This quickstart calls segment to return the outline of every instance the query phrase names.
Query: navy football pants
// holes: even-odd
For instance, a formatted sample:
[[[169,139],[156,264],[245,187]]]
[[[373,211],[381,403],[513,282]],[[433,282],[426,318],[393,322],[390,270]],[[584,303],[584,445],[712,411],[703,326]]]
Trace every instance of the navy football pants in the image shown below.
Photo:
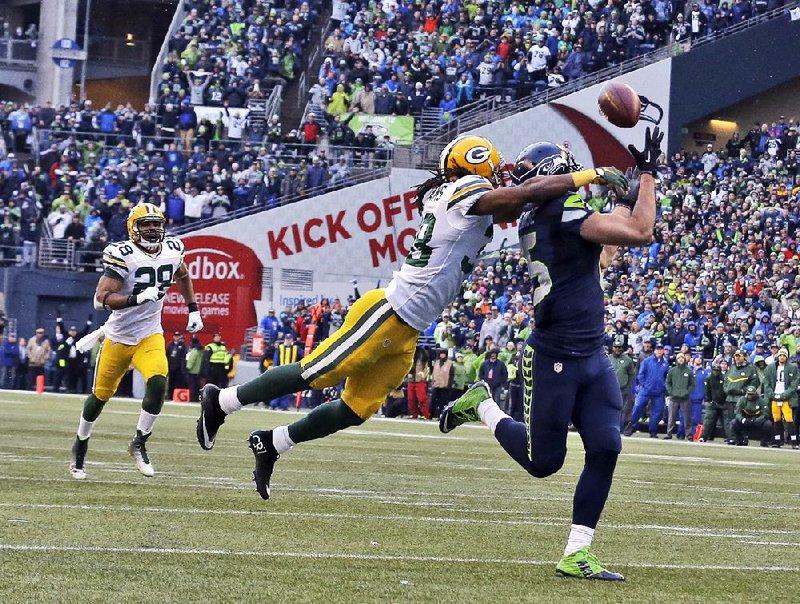
[[[608,357],[602,352],[586,358],[560,359],[538,352],[526,345],[520,365],[523,379],[524,423],[505,418],[498,424],[495,436],[507,453],[533,476],[539,478],[550,476],[561,468],[565,460],[568,426],[571,421],[581,436],[585,451],[585,465],[576,489],[573,504],[573,523],[594,528],[598,522],[610,489],[617,458],[621,450],[620,419],[622,404],[620,389]]]

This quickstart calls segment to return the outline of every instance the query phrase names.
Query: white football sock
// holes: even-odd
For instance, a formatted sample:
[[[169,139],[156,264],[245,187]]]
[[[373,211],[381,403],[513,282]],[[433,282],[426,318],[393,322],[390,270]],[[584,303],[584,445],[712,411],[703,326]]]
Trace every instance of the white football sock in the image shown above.
[[[273,430],[272,437],[273,446],[274,446],[278,454],[283,454],[292,448],[295,444],[289,436],[288,427],[284,425],[278,427]]]
[[[567,544],[564,551],[564,556],[568,556],[585,547],[591,545],[595,531],[594,529],[581,525],[572,524]]]
[[[490,398],[479,404],[478,408],[478,412],[481,419],[482,423],[486,425],[494,435],[497,426],[500,421],[506,418],[510,418],[510,416],[503,412],[499,407],[494,400]]]
[[[141,432],[144,436],[151,432],[156,421],[158,417],[158,415],[151,414],[141,409],[139,419],[137,425],[137,430]]]
[[[80,440],[85,440],[89,438],[96,422],[97,421],[89,422],[83,418],[81,414],[77,435]]]
[[[221,408],[225,414],[230,414],[241,409],[242,405],[238,398],[237,393],[238,386],[231,386],[221,390],[219,394],[219,403]]]

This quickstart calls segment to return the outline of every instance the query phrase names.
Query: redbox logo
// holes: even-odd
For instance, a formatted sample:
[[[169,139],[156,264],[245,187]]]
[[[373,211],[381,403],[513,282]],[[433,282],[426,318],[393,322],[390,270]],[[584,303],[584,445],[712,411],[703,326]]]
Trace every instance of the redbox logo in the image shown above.
[[[190,276],[193,280],[202,279],[243,279],[244,277],[240,271],[240,261],[222,260],[214,261],[207,256],[210,255],[216,255],[228,258],[232,258],[232,256],[224,252],[214,249],[201,248],[187,251],[187,256],[204,254],[187,263]]]
[[[214,236],[194,236],[182,239],[186,247],[185,262],[193,282],[196,300],[200,307],[205,327],[200,336],[204,344],[216,330],[220,330],[227,348],[237,349],[243,342],[246,330],[258,323],[253,302],[262,298],[262,265],[252,248],[235,240]],[[163,327],[168,331],[185,329],[187,309],[184,301],[176,299],[175,303],[164,306]]]

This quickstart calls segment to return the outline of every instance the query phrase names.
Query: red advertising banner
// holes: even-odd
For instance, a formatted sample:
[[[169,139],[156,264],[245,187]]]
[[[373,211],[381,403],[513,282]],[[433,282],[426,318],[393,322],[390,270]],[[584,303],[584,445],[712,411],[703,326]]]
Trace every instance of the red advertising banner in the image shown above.
[[[202,343],[206,344],[217,330],[221,333],[223,341],[229,349],[238,349],[243,343],[246,328],[257,325],[258,320],[253,302],[262,298],[262,263],[250,247],[231,239],[214,236],[190,236],[182,240],[186,249],[184,260],[191,276],[197,301],[204,324],[204,329],[199,335]],[[162,320],[165,332],[185,331],[188,313],[184,300],[176,288],[171,288],[167,293],[163,309]]]

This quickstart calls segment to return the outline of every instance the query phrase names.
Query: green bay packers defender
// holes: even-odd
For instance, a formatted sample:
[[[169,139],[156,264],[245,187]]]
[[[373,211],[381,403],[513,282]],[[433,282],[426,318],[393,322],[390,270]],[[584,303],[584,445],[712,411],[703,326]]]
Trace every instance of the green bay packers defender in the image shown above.
[[[594,181],[625,186],[625,177],[615,169],[586,170],[582,174],[538,177],[512,189],[504,187],[506,168],[502,155],[488,139],[467,134],[452,141],[442,152],[437,173],[417,189],[417,205],[422,217],[415,241],[405,261],[386,289],[371,290],[354,303],[342,327],[298,363],[273,368],[246,384],[221,390],[213,385],[206,385],[201,394],[201,414],[197,422],[197,437],[202,449],[210,449],[226,416],[245,405],[276,398],[308,388],[321,389],[346,380],[341,399],[321,405],[293,424],[251,433],[249,443],[255,458],[254,480],[261,498],[269,499],[271,474],[278,457],[299,443],[324,437],[348,427],[361,424],[377,411],[389,392],[399,385],[411,367],[419,333],[437,318],[458,292],[464,275],[472,270],[472,262],[491,239],[493,220],[508,221],[518,217],[525,203],[563,194],[576,186],[576,177],[582,185]]]
[[[145,445],[164,402],[168,369],[161,323],[161,312],[165,293],[175,281],[190,310],[187,331],[195,333],[202,329],[203,323],[194,296],[193,286],[184,259],[184,245],[179,239],[165,237],[165,217],[155,204],[143,203],[131,209],[127,222],[129,240],[108,245],[103,252],[104,272],[97,285],[94,301],[95,308],[113,311],[109,319],[90,341],[80,344],[89,348],[101,335],[106,336],[98,354],[92,392],[85,401],[72,451],[71,474],[76,480],[85,478],[85,458],[92,429],[105,404],[116,391],[122,378],[132,364],[143,376],[146,383],[142,407],[134,436],[128,450],[141,474],[152,477],[154,473]]]

